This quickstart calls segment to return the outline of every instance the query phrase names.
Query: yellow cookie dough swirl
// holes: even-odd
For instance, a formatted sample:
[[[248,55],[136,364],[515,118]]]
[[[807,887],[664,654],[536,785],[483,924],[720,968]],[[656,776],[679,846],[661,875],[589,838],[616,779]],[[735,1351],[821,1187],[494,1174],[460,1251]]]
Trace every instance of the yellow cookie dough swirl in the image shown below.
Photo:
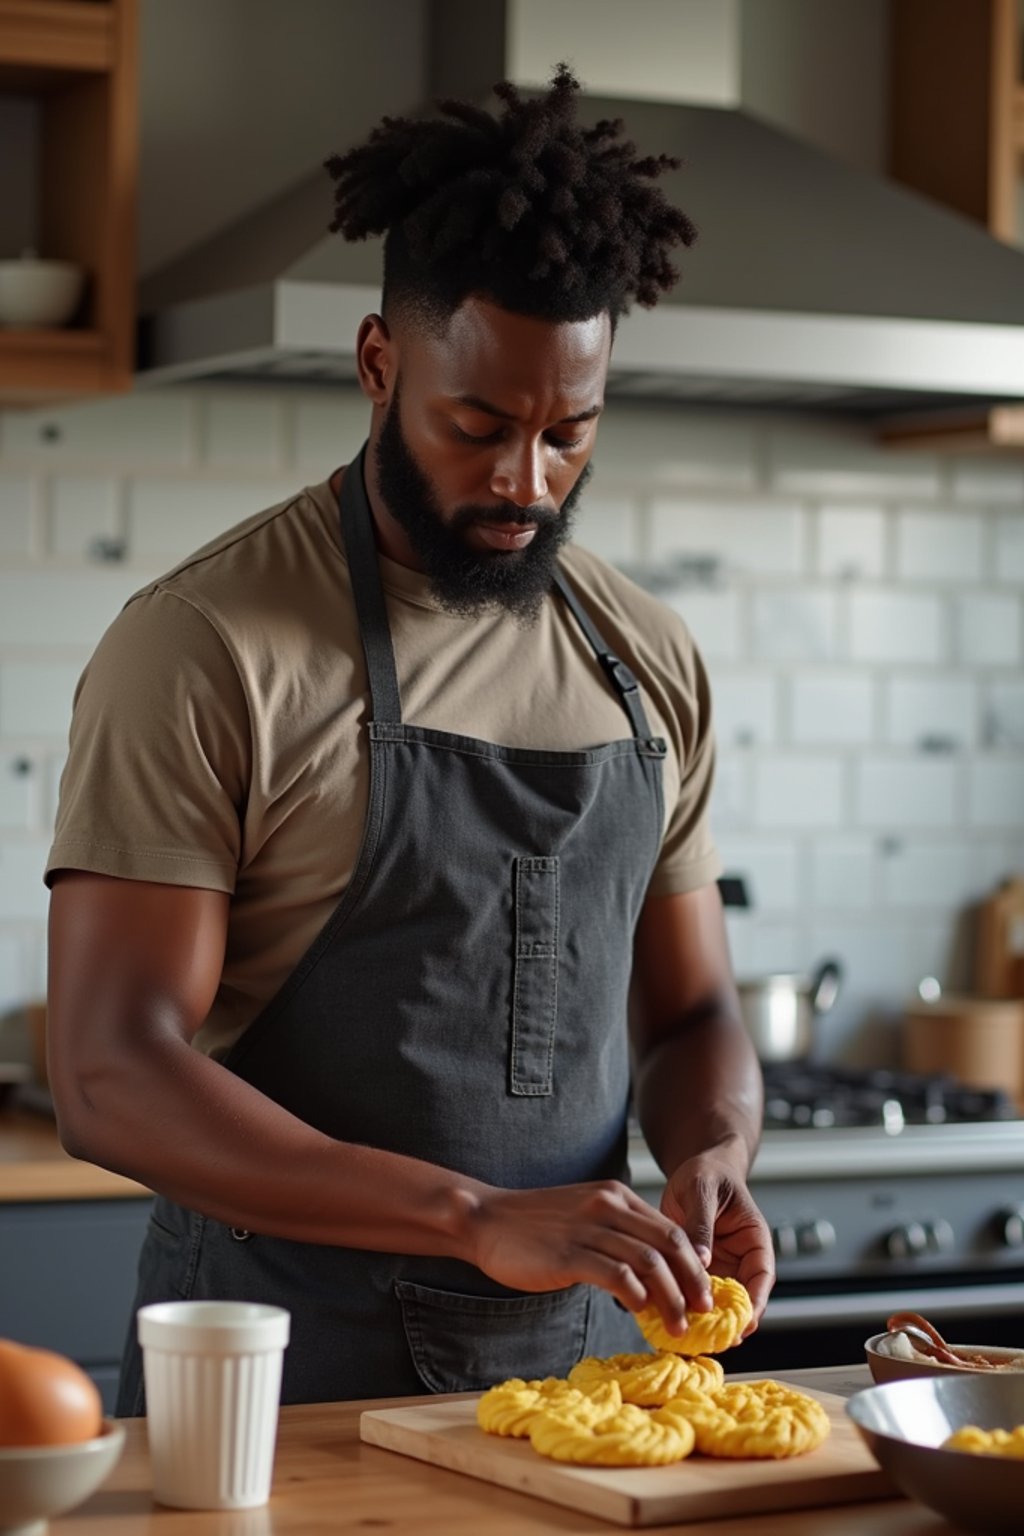
[[[689,1390],[714,1391],[724,1383],[724,1371],[717,1361],[704,1356],[688,1358],[663,1351],[653,1354],[624,1354],[601,1358],[588,1356],[571,1369],[568,1379],[570,1384],[588,1393],[608,1382],[618,1383],[623,1402],[643,1407],[660,1407]]]
[[[767,1381],[728,1384],[711,1396],[682,1402],[679,1407],[688,1414],[695,1431],[697,1449],[704,1455],[719,1458],[738,1458],[779,1459],[804,1454],[814,1449],[826,1439],[832,1429],[827,1414],[818,1401],[779,1383]]]
[[[477,1423],[488,1433],[510,1437],[527,1438],[533,1420],[538,1412],[555,1405],[572,1407],[584,1421],[588,1416],[595,1419],[617,1411],[622,1407],[622,1396],[614,1380],[596,1384],[591,1393],[572,1386],[565,1379],[550,1377],[542,1380],[510,1379],[490,1389],[482,1395],[477,1406]]]
[[[530,1429],[531,1446],[539,1453],[557,1461],[596,1466],[635,1466],[666,1465],[681,1460],[692,1451],[695,1441],[694,1428],[678,1413],[678,1406],[649,1411],[627,1403],[616,1413],[592,1423],[580,1418],[576,1410],[560,1405],[536,1414]]]
[[[753,1314],[750,1298],[744,1286],[739,1281],[726,1277],[708,1276],[714,1307],[708,1312],[687,1312],[688,1327],[683,1335],[676,1336],[669,1333],[657,1308],[649,1306],[636,1314],[636,1321],[648,1342],[656,1349],[686,1356],[717,1354],[739,1343],[743,1333]]]
[[[959,1429],[942,1442],[941,1449],[963,1451],[978,1455],[997,1456],[1024,1460],[1024,1425],[1019,1425],[1008,1431],[1001,1428],[986,1430],[972,1424]]]

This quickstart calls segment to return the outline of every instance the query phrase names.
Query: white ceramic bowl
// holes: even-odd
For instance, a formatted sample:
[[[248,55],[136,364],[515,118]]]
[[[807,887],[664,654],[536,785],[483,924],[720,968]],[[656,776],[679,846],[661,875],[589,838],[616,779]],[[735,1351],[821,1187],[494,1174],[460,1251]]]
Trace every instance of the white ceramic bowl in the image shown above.
[[[74,264],[25,256],[16,260],[0,261],[0,325],[13,328],[58,327],[71,320],[80,301],[84,282],[84,271]]]
[[[1024,1460],[939,1449],[944,1438],[970,1423],[984,1429],[1011,1428],[1024,1423],[1024,1372],[991,1375],[981,1372],[888,1382],[861,1391],[848,1400],[846,1411],[879,1464],[904,1494],[927,1506],[961,1529],[998,1536],[1019,1536],[1024,1525]]]
[[[983,1368],[973,1367],[967,1362],[962,1366],[954,1366],[931,1360],[908,1359],[894,1353],[892,1337],[889,1333],[880,1333],[865,1340],[865,1355],[873,1380],[878,1383],[913,1378],[942,1377],[958,1378],[966,1374],[989,1374]],[[996,1365],[1004,1367],[998,1374],[1004,1374],[1014,1360],[1022,1362],[1011,1373],[1024,1376],[1024,1350],[978,1344],[974,1345],[950,1344],[951,1351],[982,1354]]]
[[[124,1446],[125,1432],[124,1425],[112,1419],[104,1419],[102,1433],[97,1437],[77,1444],[27,1447],[0,1447],[0,1536],[12,1536],[14,1532],[30,1536],[45,1531],[46,1520],[79,1505],[98,1488],[116,1465]]]

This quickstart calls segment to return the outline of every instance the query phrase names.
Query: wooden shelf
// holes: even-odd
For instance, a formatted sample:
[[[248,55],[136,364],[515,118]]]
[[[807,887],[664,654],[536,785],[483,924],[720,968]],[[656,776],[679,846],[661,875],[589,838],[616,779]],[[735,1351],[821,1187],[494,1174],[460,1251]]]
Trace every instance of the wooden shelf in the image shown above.
[[[51,331],[0,331],[0,405],[32,405],[130,389],[134,359],[135,287],[134,233],[137,169],[137,0],[0,0],[0,90],[37,99],[39,172],[35,227],[25,240],[44,258],[72,261],[86,273],[86,295],[76,328]]]
[[[108,0],[0,0],[0,57],[4,65],[38,71],[44,80],[50,71],[106,72],[112,69],[115,61],[115,6]],[[0,78],[7,86],[10,72],[5,70]]]

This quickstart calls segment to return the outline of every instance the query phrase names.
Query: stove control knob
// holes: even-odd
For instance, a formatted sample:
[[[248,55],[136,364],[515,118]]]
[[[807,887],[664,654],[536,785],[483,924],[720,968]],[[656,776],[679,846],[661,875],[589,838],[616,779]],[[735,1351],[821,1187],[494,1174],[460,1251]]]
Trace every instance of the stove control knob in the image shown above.
[[[801,1253],[812,1255],[825,1253],[833,1249],[836,1243],[836,1233],[832,1224],[824,1219],[817,1219],[800,1225],[796,1234],[798,1248]]]
[[[926,1252],[929,1246],[927,1231],[921,1223],[916,1221],[909,1221],[891,1230],[885,1240],[885,1247],[889,1257],[895,1259],[905,1259],[914,1258]]]
[[[789,1259],[797,1256],[799,1249],[797,1229],[791,1223],[782,1223],[772,1228],[772,1236],[774,1252],[779,1259]]]
[[[1024,1206],[1017,1206],[1008,1208],[1000,1212],[996,1218],[998,1235],[1000,1240],[1005,1247],[1014,1249],[1024,1247]]]
[[[938,1218],[923,1224],[926,1235],[928,1251],[934,1253],[943,1253],[951,1251],[955,1245],[955,1236],[952,1226],[943,1218]]]

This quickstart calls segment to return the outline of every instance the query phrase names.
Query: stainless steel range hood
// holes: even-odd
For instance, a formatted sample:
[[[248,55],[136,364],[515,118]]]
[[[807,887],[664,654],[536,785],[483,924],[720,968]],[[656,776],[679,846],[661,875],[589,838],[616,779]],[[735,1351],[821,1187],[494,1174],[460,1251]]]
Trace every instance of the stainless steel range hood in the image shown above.
[[[914,410],[986,405],[1024,399],[1024,253],[999,243],[970,221],[897,185],[847,165],[739,109],[584,97],[582,117],[622,116],[641,149],[679,154],[684,168],[663,178],[665,194],[685,207],[701,232],[696,247],[679,253],[682,276],[674,292],[653,311],[636,309],[620,323],[608,393],[682,401],[833,409],[879,419]],[[332,382],[354,378],[354,341],[361,318],[379,307],[379,249],[376,242],[354,247],[325,232],[331,213],[331,184],[319,168],[307,181],[150,279],[142,286],[141,383],[205,379]]]

